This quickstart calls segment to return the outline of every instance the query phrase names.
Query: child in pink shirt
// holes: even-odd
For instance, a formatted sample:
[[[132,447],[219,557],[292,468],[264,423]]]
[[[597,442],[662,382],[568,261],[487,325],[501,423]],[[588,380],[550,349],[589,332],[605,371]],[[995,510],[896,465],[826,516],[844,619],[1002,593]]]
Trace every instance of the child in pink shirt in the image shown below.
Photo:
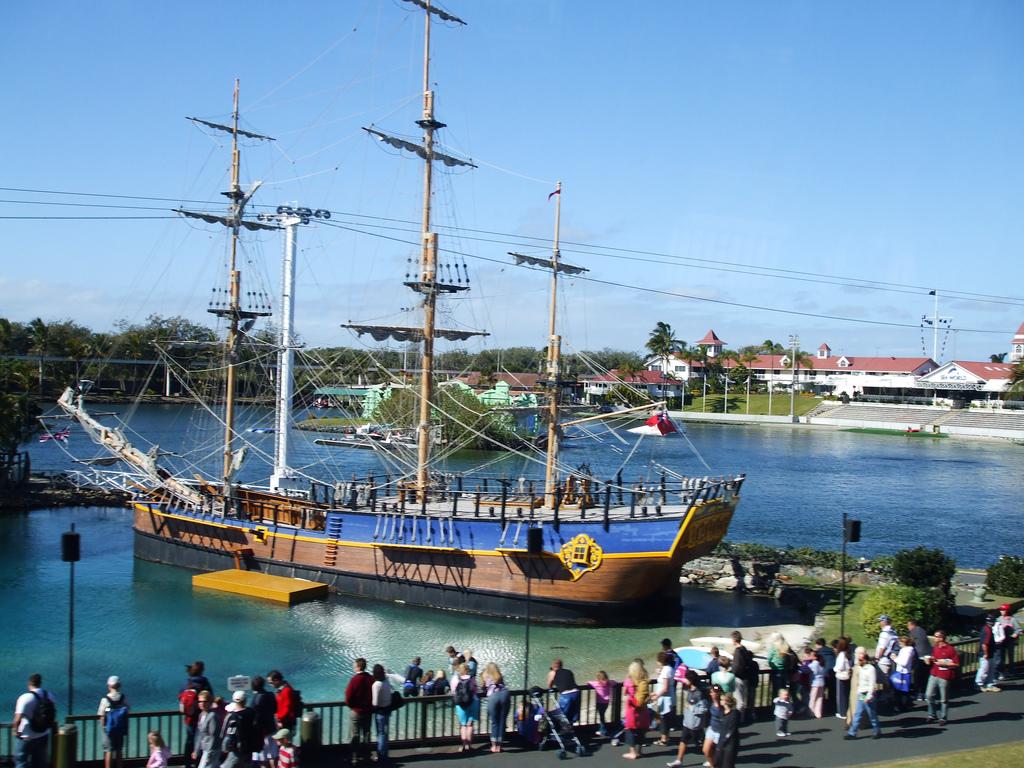
[[[596,709],[599,722],[598,736],[603,737],[607,736],[607,726],[605,716],[609,705],[612,688],[618,684],[609,678],[606,672],[602,670],[597,673],[595,680],[588,681],[588,685],[594,690]]]

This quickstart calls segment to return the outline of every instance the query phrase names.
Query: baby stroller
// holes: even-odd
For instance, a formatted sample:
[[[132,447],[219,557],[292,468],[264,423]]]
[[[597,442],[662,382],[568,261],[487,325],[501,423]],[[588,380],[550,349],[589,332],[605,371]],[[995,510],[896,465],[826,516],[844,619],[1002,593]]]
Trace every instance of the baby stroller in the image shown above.
[[[534,719],[540,723],[539,736],[536,743],[538,749],[543,749],[548,741],[554,741],[558,746],[559,750],[558,755],[559,759],[564,759],[567,754],[567,743],[573,748],[576,754],[582,756],[587,754],[587,750],[575,733],[573,725],[557,705],[549,708],[545,705],[545,691],[537,686],[530,690],[531,709],[535,712]]]

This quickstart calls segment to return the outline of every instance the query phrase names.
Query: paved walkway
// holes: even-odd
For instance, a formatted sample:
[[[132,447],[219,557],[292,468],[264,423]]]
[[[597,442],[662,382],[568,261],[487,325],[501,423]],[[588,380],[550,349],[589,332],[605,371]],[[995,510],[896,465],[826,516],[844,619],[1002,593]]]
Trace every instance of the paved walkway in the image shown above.
[[[854,741],[842,740],[844,723],[832,716],[819,720],[799,719],[791,721],[791,737],[784,740],[775,738],[773,722],[763,720],[742,730],[738,764],[770,766],[774,768],[836,768],[953,751],[1024,739],[1021,723],[1024,718],[1024,679],[1004,683],[1003,693],[969,694],[954,698],[950,705],[948,726],[943,728],[927,723],[924,705],[920,704],[912,711],[899,716],[881,718],[883,739],[873,741],[869,727]],[[393,752],[392,759],[395,766],[428,765],[439,768],[457,765],[495,765],[499,768],[566,765],[576,760],[593,768],[622,768],[629,763],[621,758],[625,748],[611,746],[604,740],[590,742],[591,754],[586,757],[569,756],[562,763],[554,749],[539,753],[514,747],[500,754],[491,754],[482,741],[474,753],[464,757],[455,753],[456,745]],[[660,767],[675,757],[675,748],[647,746],[640,764]],[[688,753],[683,764],[685,768],[695,768],[703,762],[703,756]]]

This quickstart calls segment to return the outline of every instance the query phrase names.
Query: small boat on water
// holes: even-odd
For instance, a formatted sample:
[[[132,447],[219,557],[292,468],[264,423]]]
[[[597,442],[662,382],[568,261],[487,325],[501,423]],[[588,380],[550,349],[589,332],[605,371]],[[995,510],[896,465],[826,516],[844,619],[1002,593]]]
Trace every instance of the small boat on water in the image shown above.
[[[424,132],[419,143],[370,127],[367,134],[393,148],[416,155],[425,163],[420,262],[403,284],[416,296],[423,322],[413,327],[346,323],[356,334],[420,345],[421,366],[413,429],[402,434],[344,436],[315,442],[373,449],[382,468],[344,482],[327,483],[296,470],[289,461],[292,383],[294,258],[298,226],[320,217],[320,211],[282,206],[273,214],[248,215],[246,208],[260,182],[244,191],[239,181],[239,138],[263,142],[271,137],[239,129],[238,82],[229,124],[192,120],[232,138],[232,173],[226,214],[175,209],[183,216],[228,228],[228,290],[208,310],[226,323],[222,471],[219,477],[173,472],[160,464],[160,451],[136,449],[123,428],[102,423],[85,406],[87,387],[67,388],[58,406],[79,422],[95,441],[137,474],[125,487],[133,493],[135,557],[197,569],[222,569],[239,562],[243,568],[325,582],[339,593],[452,610],[563,623],[624,624],[679,615],[680,566],[715,549],[728,530],[746,476],[689,475],[652,461],[644,478],[598,477],[587,466],[571,467],[560,458],[561,429],[632,414],[646,420],[629,455],[642,440],[684,439],[659,402],[563,422],[560,416],[561,339],[555,325],[559,277],[586,271],[560,259],[561,183],[553,193],[555,228],[550,259],[513,253],[516,263],[549,274],[551,286],[546,371],[548,433],[542,448],[517,449],[538,475],[514,480],[446,471],[439,461],[457,447],[438,433],[441,397],[435,386],[433,364],[435,340],[463,341],[485,332],[437,326],[438,300],[470,289],[458,266],[438,268],[439,238],[431,223],[431,179],[435,165],[475,168],[474,163],[440,150],[435,135],[445,125],[436,119],[429,72],[431,24],[437,17],[450,26],[463,25],[461,19],[425,0],[406,0],[424,12],[423,110],[416,124]],[[237,480],[247,449],[235,418],[236,349],[257,320],[270,314],[266,302],[246,305],[236,255],[243,232],[284,232],[285,242],[272,473],[267,487]],[[451,419],[464,428],[469,417],[460,410]],[[483,434],[473,421],[467,429]]]

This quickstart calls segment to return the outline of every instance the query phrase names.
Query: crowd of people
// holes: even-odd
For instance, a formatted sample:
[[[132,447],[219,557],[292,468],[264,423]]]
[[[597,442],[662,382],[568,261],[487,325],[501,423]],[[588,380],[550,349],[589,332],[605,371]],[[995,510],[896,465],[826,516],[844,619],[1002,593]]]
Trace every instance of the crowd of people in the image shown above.
[[[961,660],[941,628],[931,634],[911,619],[902,635],[883,614],[875,648],[856,647],[848,636],[793,649],[780,634],[771,636],[765,659],[776,737],[787,739],[792,717],[824,718],[830,714],[845,721],[844,739],[854,739],[866,719],[875,739],[881,736],[878,701],[886,699],[897,713],[925,702],[928,721],[947,726],[950,682],[957,678]],[[676,757],[668,766],[678,768],[691,748],[703,756],[705,767],[732,768],[740,746],[740,726],[755,719],[755,702],[762,669],[736,630],[727,649],[712,648],[704,670],[688,669],[667,637],[658,651],[653,675],[640,657],[632,660],[621,683],[600,670],[585,685],[591,689],[598,738],[625,745],[624,759],[642,757],[648,731],[657,726],[657,744],[671,746],[674,732],[680,732]],[[353,761],[389,762],[389,718],[410,696],[449,696],[459,727],[459,753],[471,752],[484,705],[488,716],[491,753],[504,750],[510,713],[517,724],[543,716],[528,704],[511,713],[511,694],[499,665],[491,661],[481,668],[472,651],[447,647],[444,667],[424,670],[421,657],[412,658],[402,676],[389,676],[383,665],[357,658],[343,697],[350,717],[350,756]],[[277,669],[251,678],[246,689],[233,689],[229,701],[215,695],[201,660],[188,664],[178,703],[185,730],[185,768],[297,768],[298,756],[292,738],[303,712],[301,696]],[[34,673],[15,706],[16,768],[46,768],[48,735],[56,725],[56,700]],[[998,615],[987,616],[979,637],[979,665],[975,680],[978,692],[997,693],[1011,663],[1022,630],[1009,605],[1002,605]],[[130,707],[118,676],[110,676],[97,710],[103,734],[104,768],[121,768]],[[581,687],[562,659],[553,659],[542,689],[556,693],[558,710],[571,725],[581,716]],[[166,768],[169,754],[163,735],[151,731],[149,768]],[[610,705],[621,687],[621,719],[611,721]]]

